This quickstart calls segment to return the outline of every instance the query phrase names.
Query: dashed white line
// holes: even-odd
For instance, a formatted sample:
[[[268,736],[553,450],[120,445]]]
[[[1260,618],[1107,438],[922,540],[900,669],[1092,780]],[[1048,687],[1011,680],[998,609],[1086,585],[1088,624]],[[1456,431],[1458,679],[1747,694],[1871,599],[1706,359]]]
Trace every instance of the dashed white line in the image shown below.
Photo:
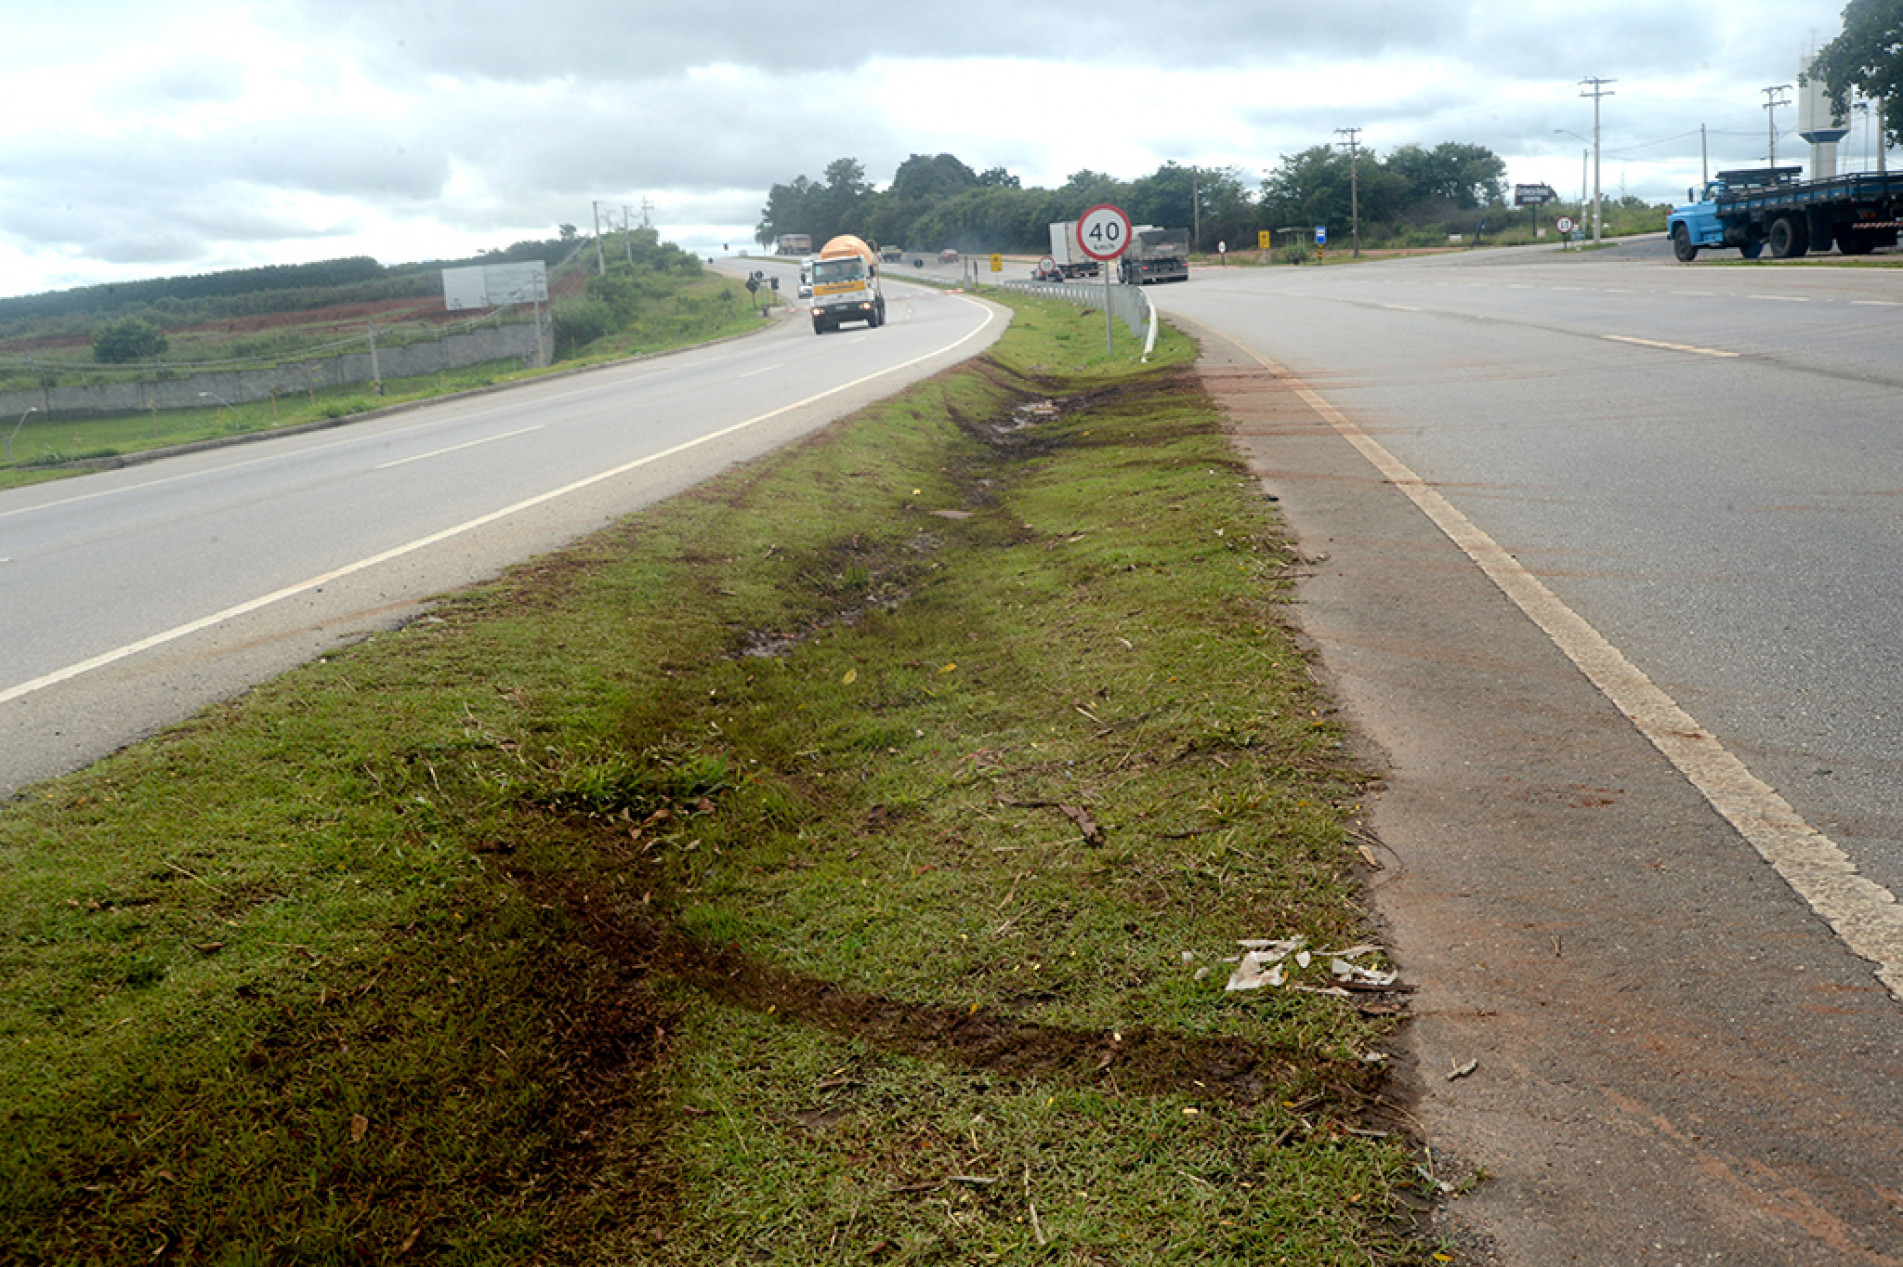
[[[1776,302],[1804,303],[1811,302],[1810,297],[1781,295],[1749,294],[1748,298],[1765,301]]]
[[[1721,358],[1734,358],[1740,356],[1739,352],[1652,340],[1629,336],[1605,335],[1606,340],[1656,348]]]
[[[1853,300],[1849,302],[1854,306],[1900,307],[1903,307],[1903,303],[1891,301]]]
[[[773,371],[784,367],[786,363],[782,362],[760,368],[737,376],[740,379],[744,379]]]
[[[1516,604],[1745,839],[1854,953],[1876,964],[1876,975],[1896,998],[1903,1001],[1903,909],[1891,891],[1859,874],[1855,864],[1837,843],[1808,824],[1777,791],[1753,775],[1739,759],[1614,646],[1449,501],[1333,405],[1284,368],[1251,351],[1253,357],[1285,382],[1391,483],[1400,490]]]
[[[524,434],[542,429],[540,423],[491,436],[465,442],[449,446],[376,465],[372,469],[385,470],[411,463],[428,459]]]

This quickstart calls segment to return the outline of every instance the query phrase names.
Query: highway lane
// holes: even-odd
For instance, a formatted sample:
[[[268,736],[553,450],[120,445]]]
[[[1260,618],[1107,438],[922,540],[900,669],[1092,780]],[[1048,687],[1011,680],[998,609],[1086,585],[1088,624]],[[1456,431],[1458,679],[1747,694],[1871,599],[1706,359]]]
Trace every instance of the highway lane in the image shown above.
[[[798,314],[746,339],[460,398],[330,430],[287,436],[0,494],[0,793],[86,762],[339,643],[412,617],[423,600],[571,539],[982,350],[1003,327],[998,310],[964,297],[914,286],[891,287],[887,325],[816,338]]]
[[[1306,379],[1528,567],[1851,854],[1868,876],[1903,892],[1903,661],[1892,651],[1903,604],[1903,368],[1903,275],[1889,271],[1782,267],[1746,268],[1499,252],[1335,270],[1278,270],[1269,277],[1232,275],[1152,292],[1159,306],[1251,340]]]
[[[1890,649],[1903,587],[1895,566],[1903,462],[1894,349],[1902,276],[1856,270],[1676,265],[1658,258],[1504,252],[1361,268],[1210,276],[1152,293],[1160,308],[1191,316],[1207,334],[1205,371],[1238,420],[1237,439],[1312,558],[1297,610],[1385,779],[1369,821],[1386,848],[1372,882],[1377,910],[1417,995],[1399,1064],[1413,1096],[1408,1123],[1450,1178],[1483,1166],[1489,1178],[1444,1211],[1465,1262],[1903,1263],[1903,1198],[1893,1180],[1903,1121],[1903,1011],[1872,970],[1897,987],[1896,906],[1897,852],[1898,694],[1903,672]],[[1841,849],[1863,872],[1802,863],[1810,847]]]

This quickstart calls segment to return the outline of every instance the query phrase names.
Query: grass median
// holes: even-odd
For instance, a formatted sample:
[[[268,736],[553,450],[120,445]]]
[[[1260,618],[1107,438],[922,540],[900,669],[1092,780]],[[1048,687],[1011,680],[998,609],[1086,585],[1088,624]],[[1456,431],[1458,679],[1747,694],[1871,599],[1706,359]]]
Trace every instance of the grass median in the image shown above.
[[[1428,1263],[1408,1217],[1423,1177],[1381,1094],[1395,995],[1341,988],[1325,952],[1367,942],[1345,833],[1360,785],[1285,618],[1290,549],[1235,456],[1173,333],[1150,366],[1103,350],[1100,315],[1029,300],[992,353],[491,584],[449,597],[422,620],[304,668],[78,775],[34,787],[1,811],[0,1258],[22,1262],[861,1263]],[[1297,938],[1282,986],[1226,992],[1239,940]]]

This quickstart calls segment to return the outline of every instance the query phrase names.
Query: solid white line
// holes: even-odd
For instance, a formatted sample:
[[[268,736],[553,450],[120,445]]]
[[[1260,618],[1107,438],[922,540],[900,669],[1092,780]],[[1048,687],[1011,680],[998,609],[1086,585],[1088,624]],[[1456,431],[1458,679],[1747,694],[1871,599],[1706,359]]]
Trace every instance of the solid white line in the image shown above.
[[[1808,824],[1772,787],[1755,777],[1744,764],[1595,629],[1437,491],[1314,390],[1281,367],[1252,352],[1256,359],[1285,382],[1452,540],[1513,601],[1751,845],[1853,952],[1875,964],[1877,976],[1896,998],[1903,1001],[1903,908],[1889,890],[1861,875],[1841,846]]]
[[[412,462],[424,460],[542,429],[540,424],[526,427],[484,438],[473,440],[377,465],[371,469],[377,470],[386,470]]]
[[[559,498],[710,443],[945,354],[978,337],[997,318],[985,308],[986,320],[971,332],[933,351],[650,455],[595,474],[365,558],[136,641],[0,691],[0,705],[75,678],[338,580],[453,538]]]
[[[1722,358],[1735,358],[1741,356],[1738,352],[1665,342],[1628,336],[1606,335],[1602,338],[1612,341]]]

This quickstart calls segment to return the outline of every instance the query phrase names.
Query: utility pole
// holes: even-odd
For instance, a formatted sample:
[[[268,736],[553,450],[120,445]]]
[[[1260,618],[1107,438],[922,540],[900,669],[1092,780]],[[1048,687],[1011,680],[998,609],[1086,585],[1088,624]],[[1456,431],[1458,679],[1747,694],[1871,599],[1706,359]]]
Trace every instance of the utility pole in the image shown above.
[[[651,201],[648,197],[644,196],[641,204],[641,208],[643,213],[643,227],[651,227],[650,214],[652,207]]]
[[[631,221],[631,212],[632,208],[624,203],[624,221],[623,225],[624,245],[627,263],[633,265],[632,248]]]
[[[1603,226],[1601,180],[1601,144],[1600,99],[1605,96],[1616,95],[1604,87],[1617,80],[1588,77],[1580,81],[1582,88],[1581,97],[1591,97],[1594,101],[1593,164],[1593,233],[1595,245],[1603,241]],[[1592,85],[1589,91],[1584,88],[1588,84]]]
[[[1775,108],[1790,105],[1788,100],[1779,98],[1775,95],[1790,89],[1792,85],[1784,84],[1765,88],[1760,90],[1768,97],[1764,107],[1767,111],[1767,123],[1769,136],[1768,155],[1768,166],[1776,168],[1776,143]]]
[[[1708,141],[1706,125],[1701,123],[1700,131],[1701,135],[1701,172],[1702,178],[1700,188],[1701,198],[1704,191],[1709,185],[1709,172]]]
[[[1191,246],[1192,251],[1200,250],[1199,212],[1200,208],[1199,169],[1193,166],[1190,170],[1192,181],[1192,223]]]
[[[1359,258],[1360,252],[1358,229],[1358,135],[1360,127],[1335,129],[1336,134],[1348,136],[1348,141],[1336,143],[1349,151],[1351,162],[1351,227],[1353,247],[1353,258]]]
[[[594,200],[591,204],[593,209],[594,221],[594,235],[597,252],[598,274],[605,276],[606,269],[601,237],[601,220],[599,202]]]

